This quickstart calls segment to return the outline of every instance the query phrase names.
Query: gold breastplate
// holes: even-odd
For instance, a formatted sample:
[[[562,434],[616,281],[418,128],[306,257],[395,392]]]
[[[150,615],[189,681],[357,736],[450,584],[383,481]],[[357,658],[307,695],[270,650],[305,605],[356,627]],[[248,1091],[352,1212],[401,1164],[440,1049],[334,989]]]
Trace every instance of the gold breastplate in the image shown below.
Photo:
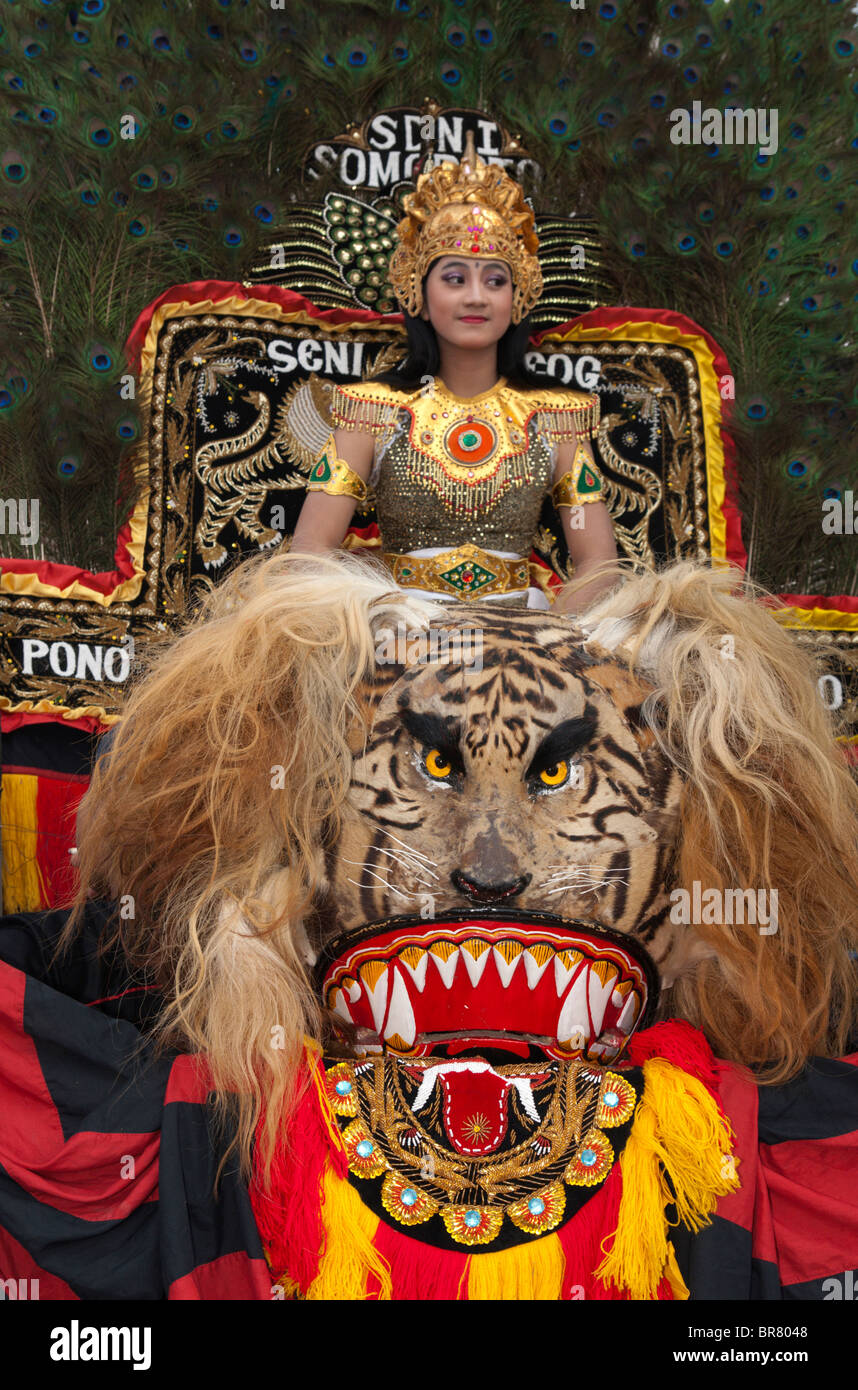
[[[428,547],[456,545],[471,541],[485,548],[529,555],[553,467],[550,443],[538,429],[536,414],[518,392],[500,383],[491,390],[468,400],[457,399],[437,380],[435,389],[398,410],[393,433],[377,443],[378,475],[374,491],[378,523],[385,549],[399,552]]]

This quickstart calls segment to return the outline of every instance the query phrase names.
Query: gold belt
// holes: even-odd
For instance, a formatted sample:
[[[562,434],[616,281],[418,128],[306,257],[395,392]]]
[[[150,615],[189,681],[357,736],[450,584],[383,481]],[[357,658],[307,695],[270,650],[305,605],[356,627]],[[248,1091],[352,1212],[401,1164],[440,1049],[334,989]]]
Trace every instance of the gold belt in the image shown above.
[[[382,557],[399,586],[420,588],[447,593],[466,602],[475,595],[484,596],[491,594],[523,591],[530,587],[530,563],[521,556],[509,561],[491,554],[470,542],[431,557],[384,552]]]

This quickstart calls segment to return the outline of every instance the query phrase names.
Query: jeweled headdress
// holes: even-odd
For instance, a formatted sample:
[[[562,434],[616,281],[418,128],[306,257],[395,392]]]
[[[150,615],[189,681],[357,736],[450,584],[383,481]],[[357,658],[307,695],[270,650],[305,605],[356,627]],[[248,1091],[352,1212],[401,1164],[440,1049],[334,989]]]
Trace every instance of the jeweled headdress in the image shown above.
[[[473,132],[469,130],[461,163],[443,163],[420,175],[414,192],[403,199],[404,216],[397,226],[398,245],[391,259],[389,273],[395,295],[406,312],[415,317],[423,306],[422,280],[430,264],[441,255],[457,254],[469,258],[498,259],[509,265],[514,284],[511,320],[517,324],[539,299],[544,284],[536,253],[539,242],[535,231],[533,210],[526,204],[521,187],[499,166],[488,165],[476,155]]]

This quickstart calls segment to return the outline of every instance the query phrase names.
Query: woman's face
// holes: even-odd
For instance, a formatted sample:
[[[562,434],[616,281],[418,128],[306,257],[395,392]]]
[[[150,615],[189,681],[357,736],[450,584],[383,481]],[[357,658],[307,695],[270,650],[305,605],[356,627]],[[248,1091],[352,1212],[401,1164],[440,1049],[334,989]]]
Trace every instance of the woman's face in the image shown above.
[[[513,290],[510,268],[503,261],[463,258],[449,255],[443,257],[432,266],[426,281],[421,317],[430,321],[439,339],[457,347],[483,349],[496,343],[510,326]]]

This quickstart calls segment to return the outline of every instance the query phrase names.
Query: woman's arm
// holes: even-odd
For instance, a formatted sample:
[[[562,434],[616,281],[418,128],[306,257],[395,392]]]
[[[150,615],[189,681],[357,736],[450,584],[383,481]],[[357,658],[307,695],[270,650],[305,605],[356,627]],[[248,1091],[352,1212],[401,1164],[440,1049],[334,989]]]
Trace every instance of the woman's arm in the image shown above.
[[[589,501],[573,507],[564,505],[558,508],[570,557],[574,566],[574,578],[575,584],[603,564],[617,559],[617,550],[610,514],[603,501]],[[553,605],[554,610],[572,613],[581,612],[617,582],[616,572],[600,576],[591,583],[570,592],[571,586],[564,586],[558,592]],[[557,446],[554,476],[555,483],[572,468],[576,456],[580,465],[579,448],[583,450],[595,470],[596,466],[589,442],[582,439],[576,444],[562,443]]]
[[[291,543],[290,552],[317,553],[331,550],[340,546],[350,525],[356,504],[355,497],[348,495],[332,495],[323,491],[309,491],[301,509]],[[370,432],[344,430],[336,430],[333,435],[336,454],[366,483],[369,478],[373,464],[375,437]]]

